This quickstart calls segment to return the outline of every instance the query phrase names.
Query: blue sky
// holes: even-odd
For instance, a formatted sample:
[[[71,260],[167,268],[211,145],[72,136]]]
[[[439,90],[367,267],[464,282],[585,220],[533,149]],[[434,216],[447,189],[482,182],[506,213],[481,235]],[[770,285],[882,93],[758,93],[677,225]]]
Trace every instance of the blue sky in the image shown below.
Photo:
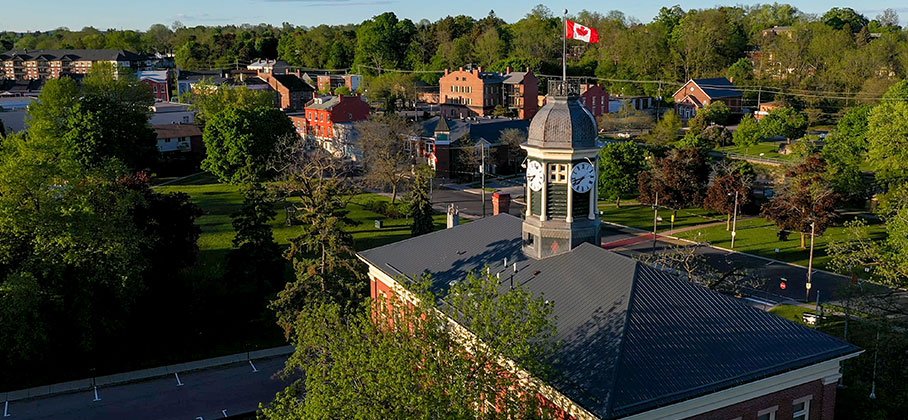
[[[527,13],[535,4],[543,3],[556,12],[566,8],[572,11],[586,9],[604,12],[617,9],[644,22],[649,22],[661,6],[679,4],[685,9],[710,7],[720,4],[745,4],[768,3],[773,1],[719,0],[664,1],[643,0],[626,1],[566,0],[558,2],[543,1],[467,0],[442,1],[412,0],[165,0],[145,1],[123,0],[59,0],[25,1],[2,0],[16,5],[6,6],[0,16],[0,30],[27,31],[46,30],[64,26],[75,30],[87,25],[100,28],[144,29],[154,23],[170,24],[177,19],[187,26],[253,23],[268,23],[279,25],[284,22],[302,25],[357,23],[382,12],[390,11],[415,21],[425,18],[433,21],[445,16],[463,14],[481,17],[493,10],[506,21],[513,22]],[[802,0],[788,2],[806,13],[821,13],[834,6],[854,8],[871,19],[888,7],[894,8],[899,12],[902,25],[908,24],[908,6],[895,6],[888,0]]]

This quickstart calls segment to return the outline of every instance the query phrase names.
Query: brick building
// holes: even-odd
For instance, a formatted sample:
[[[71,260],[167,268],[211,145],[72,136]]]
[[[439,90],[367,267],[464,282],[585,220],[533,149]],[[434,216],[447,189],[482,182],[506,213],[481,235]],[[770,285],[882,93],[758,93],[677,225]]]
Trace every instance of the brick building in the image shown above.
[[[170,72],[166,70],[147,70],[143,71],[139,71],[135,74],[141,82],[149,86],[152,91],[156,101],[167,102],[171,101],[171,81]]]
[[[187,153],[199,154],[203,153],[204,148],[202,138],[202,131],[196,124],[162,124],[160,125],[152,125],[157,135],[157,147],[159,151],[165,158],[170,154],[189,154]]]
[[[464,120],[449,120],[441,116],[431,118],[421,123],[419,133],[410,139],[412,150],[434,169],[437,177],[450,178],[457,178],[467,173],[472,173],[476,168],[464,168],[459,165],[458,154],[467,152],[467,148],[483,148],[487,158],[485,171],[489,174],[509,174],[517,172],[520,162],[514,162],[509,155],[507,147],[501,140],[501,133],[508,129],[517,129],[525,136],[529,126],[529,121],[525,120],[501,118],[497,119],[481,119],[476,121]]]
[[[317,75],[316,80],[317,88],[318,92],[322,93],[333,94],[338,87],[345,86],[353,93],[358,92],[362,83],[362,76],[357,74],[343,75],[333,75],[328,74],[324,75]]]
[[[579,89],[562,88],[531,121],[525,149],[527,153],[526,215],[501,214],[358,253],[367,265],[373,299],[416,299],[407,290],[410,281],[428,275],[435,290],[442,291],[471,272],[487,270],[500,276],[502,284],[519,284],[536,297],[551,303],[559,348],[553,360],[554,379],[537,389],[540,396],[561,410],[565,419],[651,419],[834,420],[836,386],[843,361],[857,356],[863,351],[838,339],[758,309],[669,272],[602,248],[597,193],[599,147],[595,119],[578,101]]]
[[[442,115],[448,118],[462,118],[491,116],[497,107],[503,107],[511,111],[520,119],[531,119],[538,110],[538,78],[528,69],[524,72],[515,72],[509,67],[505,73],[485,72],[481,67],[461,69],[455,71],[445,70],[445,75],[439,79],[439,100]]]
[[[579,102],[589,110],[594,117],[598,117],[602,115],[610,112],[610,96],[607,90],[598,84],[584,83],[580,83],[580,93]],[[539,95],[538,103],[542,106],[546,105],[546,96]]]
[[[682,120],[686,121],[694,117],[698,110],[709,105],[714,102],[724,102],[730,109],[732,113],[741,113],[743,104],[743,94],[733,83],[726,78],[695,79],[691,79],[673,94],[675,109]]]
[[[359,96],[351,96],[341,95],[316,98],[312,103],[308,104],[303,112],[288,114],[298,134],[302,137],[313,142],[328,151],[347,158],[358,160],[362,153],[355,145],[356,137],[352,123],[368,119],[370,112],[370,106]]]
[[[294,74],[279,74],[259,73],[258,77],[266,82],[278,95],[278,107],[283,110],[300,110],[304,108],[305,104],[315,97],[315,89],[310,85]]]
[[[132,52],[121,50],[91,49],[70,49],[66,50],[13,50],[0,54],[0,79],[17,80],[55,79],[65,75],[80,75],[87,74],[94,64],[101,63],[111,63],[117,66],[137,70],[141,68],[145,62],[145,57]]]

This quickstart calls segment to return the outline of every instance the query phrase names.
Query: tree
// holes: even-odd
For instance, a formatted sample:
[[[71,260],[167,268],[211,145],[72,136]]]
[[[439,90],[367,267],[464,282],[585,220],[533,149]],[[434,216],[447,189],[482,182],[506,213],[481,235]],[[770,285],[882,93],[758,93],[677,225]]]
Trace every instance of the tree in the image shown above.
[[[227,87],[215,85],[204,79],[203,81],[194,86],[192,92],[188,93],[185,100],[191,103],[191,108],[197,112],[196,119],[200,126],[204,127],[207,121],[211,119],[217,114],[229,109],[239,109],[250,110],[260,108],[274,107],[275,97],[273,92],[262,90],[254,90],[244,87]]]
[[[668,145],[674,143],[678,139],[682,124],[680,117],[673,111],[667,111],[662,118],[648,135],[644,136],[645,141],[650,144],[660,146]]]
[[[779,107],[771,111],[760,123],[762,137],[766,138],[778,136],[784,137],[790,141],[800,138],[806,133],[807,125],[807,119],[805,115],[790,107]]]
[[[875,172],[878,180],[885,184],[895,185],[908,180],[908,118],[908,80],[903,80],[893,85],[884,96],[883,101],[871,111],[868,117],[866,138],[867,142],[867,161]]]
[[[599,117],[599,127],[606,131],[635,130],[644,130],[651,129],[656,125],[653,116],[646,112],[641,110],[637,110],[628,102],[624,102],[616,113],[605,113]]]
[[[67,145],[61,151],[82,165],[93,167],[102,167],[111,159],[115,159],[134,170],[149,168],[157,161],[156,134],[148,123],[149,107],[154,103],[150,89],[133,75],[119,72],[114,67],[98,65],[93,67],[81,85],[77,84],[70,78],[63,78],[47,82],[36,103],[31,106],[27,117],[29,136],[33,138],[59,138]]]
[[[405,179],[409,176],[414,160],[412,154],[406,147],[413,129],[404,118],[391,114],[376,116],[369,119],[355,124],[363,154],[365,170],[365,180],[367,184],[380,189],[390,190],[392,194],[392,203],[396,202],[398,191]]]
[[[318,151],[312,154],[300,157],[300,161],[289,166],[282,174],[278,189],[288,198],[292,198],[292,222],[300,226],[301,234],[292,239],[286,257],[292,264],[296,277],[284,286],[270,306],[277,313],[278,323],[285,331],[286,336],[291,337],[294,333],[295,322],[303,305],[311,301],[334,302],[346,307],[356,305],[365,297],[367,282],[364,277],[365,265],[356,257],[352,235],[345,229],[353,223],[347,216],[346,206],[355,191],[347,172],[338,160]]]
[[[287,116],[278,109],[261,107],[252,109],[230,107],[213,115],[205,126],[203,137],[207,154],[202,164],[202,168],[218,177],[223,182],[239,183],[266,181],[273,175],[267,169],[267,164],[278,141],[284,137],[297,137],[295,129]]]
[[[241,209],[232,215],[232,222],[236,235],[233,240],[233,248],[228,255],[226,279],[230,285],[231,293],[244,299],[260,297],[270,293],[283,279],[285,263],[281,255],[281,249],[274,239],[271,222],[276,215],[274,197],[262,184],[257,183],[244,186],[242,190],[244,199]],[[236,304],[235,309],[242,306]]]
[[[868,24],[868,20],[862,15],[856,12],[854,9],[845,7],[844,8],[834,7],[829,10],[821,17],[821,21],[827,25],[837,30],[845,29],[846,27],[853,32],[857,32]]]
[[[650,169],[639,174],[638,181],[638,187],[640,191],[639,201],[644,204],[655,204],[657,194],[659,204],[677,210],[682,208],[702,205],[708,181],[709,170],[704,153],[698,149],[672,149],[666,157],[654,159]]]
[[[434,175],[434,171],[426,165],[422,165],[414,169],[413,176],[413,185],[409,192],[407,201],[409,213],[409,217],[412,219],[411,226],[411,232],[412,236],[417,236],[434,231],[433,211],[430,193],[431,180]]]
[[[703,205],[705,209],[710,210],[727,215],[726,230],[730,230],[731,219],[737,207],[738,211],[751,201],[751,191],[754,174],[753,168],[748,162],[736,163],[725,161],[716,165],[713,170],[714,176],[712,182],[707,190]]]
[[[781,229],[800,233],[801,249],[806,247],[805,235],[811,233],[811,224],[814,224],[814,231],[820,236],[835,219],[836,215],[835,210],[840,197],[832,189],[825,177],[827,170],[826,162],[817,156],[811,156],[803,162],[787,172],[785,182],[775,196],[763,206],[762,211],[763,216],[771,220]]]
[[[724,126],[713,125],[704,129],[699,135],[710,149],[728,145],[732,142],[732,133]]]
[[[732,136],[733,141],[736,146],[747,148],[757,145],[763,137],[762,134],[762,128],[757,120],[751,114],[746,114],[742,119]]]
[[[731,112],[730,108],[723,102],[718,101],[719,102],[714,102],[698,110],[694,118],[689,121],[688,124],[692,131],[697,134],[712,124],[726,125]]]
[[[508,164],[516,171],[518,165],[526,158],[526,151],[519,146],[527,141],[527,133],[522,130],[509,128],[501,131],[499,139],[501,143],[505,146],[508,159]]]
[[[494,414],[514,418],[546,417],[553,414],[538,397],[538,382],[523,380],[504,359],[542,379],[550,377],[548,363],[555,351],[552,305],[519,286],[505,291],[494,276],[471,275],[454,284],[444,297],[445,305],[429,291],[430,283],[424,280],[411,286],[413,300],[394,297],[369,302],[348,312],[337,304],[315,304],[305,306],[296,320],[296,334],[292,341],[296,349],[286,365],[285,373],[303,372],[304,376],[282,392],[263,414],[266,418],[300,418],[319,417],[327,413],[343,418],[472,418],[485,416],[487,404],[494,404]]]
[[[381,69],[396,69],[403,60],[406,49],[400,47],[408,45],[416,27],[408,20],[399,21],[394,12],[386,12],[362,23],[356,33],[357,43],[354,64],[359,65],[364,65],[376,68],[367,73],[372,73],[377,70],[380,74]]]
[[[646,152],[643,147],[633,142],[622,142],[618,143],[608,143],[601,150],[599,156],[599,180],[598,187],[600,197],[615,201],[616,207],[620,207],[620,201],[622,197],[630,196],[637,192],[637,180],[639,173],[646,169]]]
[[[683,71],[683,79],[690,79],[721,71],[726,68],[742,56],[747,44],[747,38],[740,20],[733,16],[734,11],[729,8],[717,8],[719,9],[689,10],[671,32],[671,43],[675,60]]]

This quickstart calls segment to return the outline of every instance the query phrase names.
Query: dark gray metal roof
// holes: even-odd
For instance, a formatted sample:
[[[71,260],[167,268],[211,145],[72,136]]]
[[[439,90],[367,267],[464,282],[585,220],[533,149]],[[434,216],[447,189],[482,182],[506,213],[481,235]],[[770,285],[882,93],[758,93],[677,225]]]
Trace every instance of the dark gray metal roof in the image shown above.
[[[558,339],[564,343],[553,364],[559,375],[551,385],[592,413],[603,418],[624,417],[859,351],[847,343],[748,306],[736,300],[669,275],[634,260],[586,243],[567,253],[541,260],[527,259],[520,250],[522,219],[504,214],[361,252],[361,258],[393,277],[431,275],[437,292],[443,293],[452,282],[461,280],[470,272],[487,268],[499,274],[504,288],[512,281],[553,303]]]
[[[732,97],[740,97],[744,94],[728,79],[724,77],[719,78],[712,78],[692,79],[709,97],[714,99]]]
[[[526,134],[529,126],[529,121],[525,120],[500,118],[490,119],[480,119],[475,121],[455,120],[449,120],[442,117],[434,117],[420,123],[422,135],[426,137],[434,137],[436,132],[443,131],[449,132],[449,140],[455,141],[467,135],[472,143],[478,142],[484,140],[493,145],[500,143],[500,137],[503,130],[510,129],[516,129]]]
[[[577,97],[549,96],[546,105],[540,109],[531,121],[528,136],[528,142],[530,146],[554,148],[590,148],[595,147],[598,135],[597,125],[594,117],[579,101]]]

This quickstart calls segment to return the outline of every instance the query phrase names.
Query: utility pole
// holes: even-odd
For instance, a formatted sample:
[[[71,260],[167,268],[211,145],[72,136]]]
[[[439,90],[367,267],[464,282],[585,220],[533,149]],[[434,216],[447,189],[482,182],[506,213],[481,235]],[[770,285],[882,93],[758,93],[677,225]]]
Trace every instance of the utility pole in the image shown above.
[[[484,153],[485,148],[484,143],[480,143],[481,161],[480,169],[481,177],[481,189],[482,211],[482,217],[484,218],[486,215],[485,184],[485,163],[484,165],[485,151]]]
[[[815,223],[811,221],[811,236],[809,256],[807,274],[806,293],[805,302],[809,302],[809,298],[810,290],[812,286],[812,270],[814,247]]]

